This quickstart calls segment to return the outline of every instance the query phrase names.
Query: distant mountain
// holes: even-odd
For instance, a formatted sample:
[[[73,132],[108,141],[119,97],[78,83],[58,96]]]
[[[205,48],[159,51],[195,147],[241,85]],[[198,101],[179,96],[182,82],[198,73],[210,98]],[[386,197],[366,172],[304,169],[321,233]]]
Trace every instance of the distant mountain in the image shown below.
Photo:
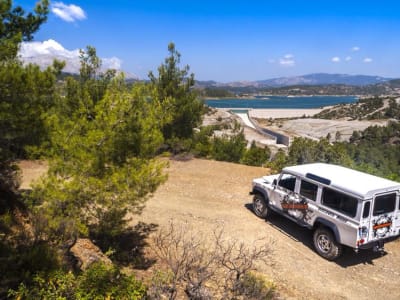
[[[214,81],[204,82],[196,82],[196,86],[204,97],[227,97],[220,95],[229,93],[235,95],[257,94],[258,93],[274,95],[400,95],[400,79],[390,79],[377,76],[357,75],[331,74],[320,73],[294,77],[280,78],[260,81],[246,82],[219,83]]]
[[[255,83],[259,86],[272,87],[278,87],[296,85],[319,85],[340,84],[358,86],[362,86],[366,85],[382,83],[393,79],[391,78],[386,78],[378,76],[358,75],[336,74],[318,73],[306,75],[293,77],[285,77],[273,79],[258,81]]]
[[[197,82],[197,87],[220,87],[243,88],[247,87],[264,88],[292,86],[317,85],[339,85],[362,86],[384,83],[393,79],[391,78],[386,78],[378,76],[360,75],[336,74],[318,73],[300,76],[288,77],[284,77],[255,81],[242,81],[226,83],[221,83],[213,81],[201,81]]]
[[[201,88],[216,87],[221,86],[221,83],[219,83],[215,81],[210,80],[208,81],[196,81],[196,84],[195,84],[197,88]]]

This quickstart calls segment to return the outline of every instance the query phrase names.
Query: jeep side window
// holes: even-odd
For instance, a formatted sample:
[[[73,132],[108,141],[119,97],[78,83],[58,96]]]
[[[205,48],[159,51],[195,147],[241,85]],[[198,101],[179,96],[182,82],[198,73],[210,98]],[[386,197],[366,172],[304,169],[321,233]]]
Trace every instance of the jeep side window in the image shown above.
[[[279,186],[289,190],[292,191],[294,191],[295,188],[296,178],[295,176],[288,174],[283,174],[278,183]]]
[[[322,203],[327,206],[351,217],[353,217],[356,215],[357,211],[358,200],[357,199],[336,191],[328,188],[324,188],[323,190],[322,197]]]
[[[371,202],[369,201],[364,203],[363,214],[363,218],[365,218],[369,217],[370,211],[370,204]]]
[[[308,199],[315,201],[317,196],[318,186],[314,184],[307,181],[302,180],[301,182],[300,191],[300,195],[305,197]]]
[[[392,194],[388,194],[375,197],[373,212],[373,216],[377,216],[378,215],[387,213],[392,212],[394,211],[396,202],[396,193],[390,193]]]

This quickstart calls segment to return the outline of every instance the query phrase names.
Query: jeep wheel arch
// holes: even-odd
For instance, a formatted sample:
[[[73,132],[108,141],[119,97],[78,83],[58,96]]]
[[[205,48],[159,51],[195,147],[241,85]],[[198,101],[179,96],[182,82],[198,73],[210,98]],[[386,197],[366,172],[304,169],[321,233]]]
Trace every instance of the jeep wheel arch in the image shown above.
[[[324,226],[320,226],[315,229],[313,236],[313,241],[314,247],[317,253],[324,258],[331,261],[335,260],[341,256],[343,250],[343,246],[337,241],[331,229]]]
[[[325,227],[332,231],[332,232],[334,235],[335,240],[339,243],[341,243],[341,239],[339,231],[336,225],[336,224],[333,223],[325,219],[318,217],[315,221],[313,226],[314,232],[317,228],[321,227]]]

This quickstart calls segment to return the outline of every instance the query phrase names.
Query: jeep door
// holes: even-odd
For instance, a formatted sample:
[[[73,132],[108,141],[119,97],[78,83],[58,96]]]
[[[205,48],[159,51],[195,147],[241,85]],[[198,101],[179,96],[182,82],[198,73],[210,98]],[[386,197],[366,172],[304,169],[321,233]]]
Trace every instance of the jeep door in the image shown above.
[[[312,226],[316,217],[316,212],[318,211],[318,207],[316,203],[320,196],[322,189],[319,185],[312,182],[308,180],[302,179],[300,183],[299,193],[301,198],[301,202],[304,204],[304,215],[302,220]]]
[[[295,192],[297,179],[294,175],[286,173],[282,173],[278,179],[277,183],[276,183],[274,191],[270,196],[270,205],[274,207],[280,211],[283,211],[282,206],[282,202],[283,202],[289,197],[293,197]]]
[[[398,219],[400,216],[399,207],[399,193],[394,191],[392,192],[379,194],[375,195],[375,196],[372,202],[372,210],[369,216],[370,217],[369,224],[369,233],[367,241],[370,242],[378,240],[392,237],[398,235],[400,224],[398,223]]]

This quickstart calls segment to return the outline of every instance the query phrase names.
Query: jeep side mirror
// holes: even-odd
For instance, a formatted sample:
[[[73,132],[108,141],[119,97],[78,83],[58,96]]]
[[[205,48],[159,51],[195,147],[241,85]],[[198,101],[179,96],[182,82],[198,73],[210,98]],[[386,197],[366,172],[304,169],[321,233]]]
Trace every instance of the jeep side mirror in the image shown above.
[[[277,184],[277,179],[274,179],[273,181],[273,185],[276,186]]]

